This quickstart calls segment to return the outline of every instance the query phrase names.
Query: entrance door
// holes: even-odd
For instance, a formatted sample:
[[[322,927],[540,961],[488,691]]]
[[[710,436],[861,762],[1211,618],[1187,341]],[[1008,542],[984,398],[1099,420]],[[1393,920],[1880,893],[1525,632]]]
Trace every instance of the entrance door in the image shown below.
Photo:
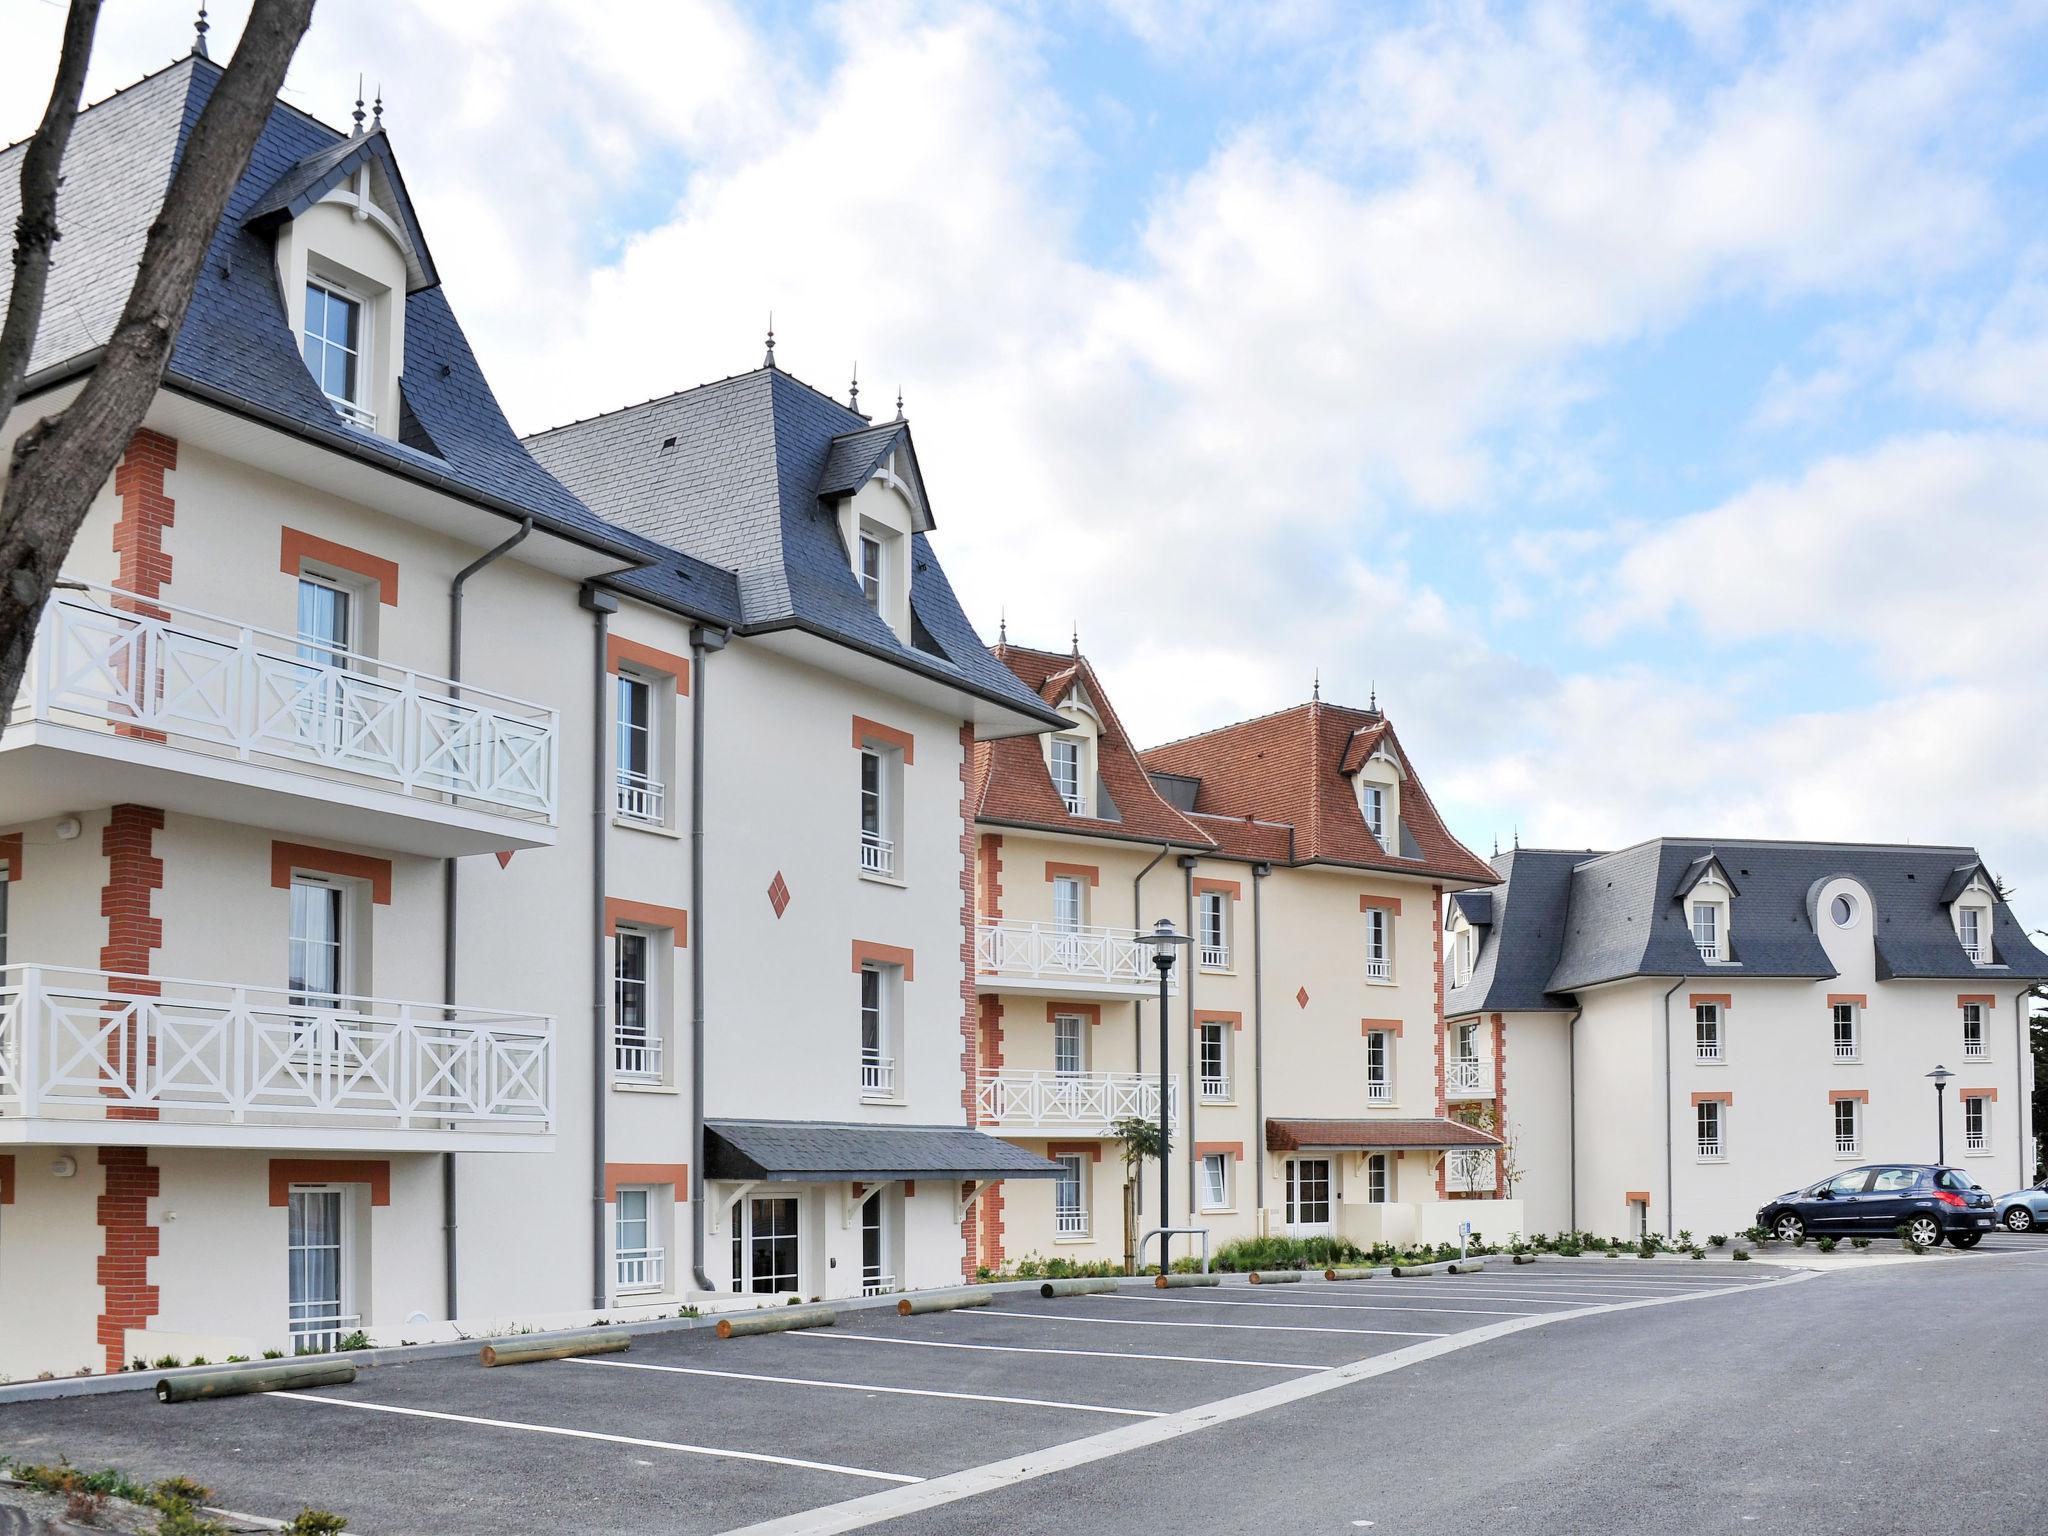
[[[863,1295],[879,1295],[897,1289],[895,1278],[888,1272],[885,1190],[877,1190],[866,1197],[861,1208]]]
[[[794,1196],[774,1196],[740,1201],[733,1214],[732,1263],[733,1291],[766,1292],[799,1291],[799,1199]]]
[[[354,1329],[359,1319],[349,1313],[347,1210],[342,1189],[328,1186],[293,1187],[288,1196],[288,1325],[295,1354],[333,1350],[342,1335]]]
[[[1285,1223],[1289,1232],[1295,1235],[1327,1234],[1334,1230],[1332,1166],[1328,1158],[1295,1158],[1286,1162],[1285,1207]]]

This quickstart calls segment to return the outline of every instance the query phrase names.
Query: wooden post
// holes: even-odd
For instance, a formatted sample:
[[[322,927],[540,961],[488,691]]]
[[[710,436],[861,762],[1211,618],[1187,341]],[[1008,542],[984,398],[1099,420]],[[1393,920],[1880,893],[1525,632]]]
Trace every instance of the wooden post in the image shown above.
[[[352,1383],[356,1377],[356,1367],[348,1361],[324,1359],[308,1361],[274,1362],[239,1370],[184,1374],[158,1380],[154,1393],[159,1403],[175,1403],[256,1393]]]
[[[626,1351],[630,1346],[630,1336],[619,1331],[599,1331],[573,1334],[536,1335],[529,1338],[509,1338],[484,1345],[480,1353],[480,1363],[487,1367],[523,1364]]]
[[[1255,1272],[1250,1273],[1249,1280],[1252,1285],[1264,1285],[1300,1282],[1303,1278],[1303,1271]]]
[[[938,1292],[904,1297],[898,1301],[896,1310],[901,1317],[944,1312],[965,1308],[986,1306],[993,1298],[993,1293],[985,1289],[969,1291]]]
[[[1113,1292],[1118,1289],[1117,1282],[1109,1277],[1049,1280],[1040,1285],[1040,1294],[1042,1298]]]
[[[835,1325],[837,1315],[831,1308],[822,1306],[788,1306],[723,1317],[716,1323],[715,1332],[720,1339]]]

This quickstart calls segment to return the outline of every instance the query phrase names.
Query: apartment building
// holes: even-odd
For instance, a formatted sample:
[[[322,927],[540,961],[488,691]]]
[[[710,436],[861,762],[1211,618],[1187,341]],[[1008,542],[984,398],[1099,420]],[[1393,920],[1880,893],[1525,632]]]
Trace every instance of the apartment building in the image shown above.
[[[1129,1117],[1157,1120],[1161,1093],[1157,975],[1141,933],[1163,917],[1194,938],[1171,972],[1165,1093],[1174,1137],[1167,1172],[1172,1226],[1207,1228],[1213,1244],[1257,1233],[1338,1233],[1360,1242],[1453,1239],[1462,1220],[1489,1234],[1519,1230],[1522,1214],[1498,1183],[1498,1138],[1451,1113],[1457,1103],[1491,1101],[1494,1082],[1446,1083],[1439,987],[1443,893],[1491,881],[1492,871],[1447,833],[1389,723],[1379,711],[1310,703],[1143,752],[1134,751],[1101,679],[1086,657],[1000,643],[993,653],[1066,722],[1050,735],[976,747],[978,1075],[981,1122],[1058,1163],[1058,1181],[1008,1186],[980,1232],[985,1265],[1030,1253],[1113,1260],[1160,1223],[1154,1164],[1127,1168],[1115,1126]]]
[[[1533,1228],[1619,1234],[1733,1231],[1748,1225],[1767,1198],[1867,1162],[1932,1162],[1940,1152],[1995,1195],[2033,1176],[2027,995],[2048,969],[1973,848],[1658,838],[1614,853],[1517,849],[1494,860],[1501,884],[1452,896],[1448,909],[1449,1025],[1514,1063],[1514,1101],[1503,1126]],[[1953,1075],[1940,1096],[1928,1075],[1940,1067]]]
[[[456,319],[381,121],[340,132],[280,103],[221,224],[162,389],[72,548],[0,748],[0,1373],[113,1369],[133,1357],[325,1347],[359,1328],[377,1340],[746,1294],[832,1296],[957,1279],[974,1243],[975,1199],[1000,1177],[1052,1176],[1051,1164],[968,1125],[974,997],[962,938],[973,891],[965,773],[972,734],[1037,733],[1061,719],[984,653],[942,575],[906,422],[878,426],[768,367],[667,403],[549,434],[539,446],[620,516],[610,522],[543,468],[510,431]],[[64,231],[25,397],[3,440],[75,395],[126,293],[145,230],[219,67],[191,56],[85,111],[73,132],[59,212]],[[20,147],[0,154],[0,216],[15,193]]]

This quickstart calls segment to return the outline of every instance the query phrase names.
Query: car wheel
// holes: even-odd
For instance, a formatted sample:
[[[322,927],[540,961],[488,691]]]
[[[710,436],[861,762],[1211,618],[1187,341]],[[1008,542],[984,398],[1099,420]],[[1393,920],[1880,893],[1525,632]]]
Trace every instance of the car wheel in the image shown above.
[[[1931,1249],[1939,1245],[1944,1235],[1944,1230],[1939,1220],[1932,1215],[1922,1214],[1910,1218],[1905,1224],[1909,1237],[1922,1247]]]
[[[2031,1210],[2025,1206],[2015,1206],[2004,1215],[2004,1225],[2010,1230],[2017,1233],[2031,1231],[2037,1222]]]
[[[1983,1234],[1977,1231],[1958,1231],[1947,1234],[1948,1241],[1957,1248],[1966,1250],[1973,1248],[1981,1241]]]
[[[1807,1226],[1798,1214],[1789,1211],[1780,1215],[1773,1224],[1772,1229],[1773,1235],[1781,1241],[1796,1242],[1807,1233]]]

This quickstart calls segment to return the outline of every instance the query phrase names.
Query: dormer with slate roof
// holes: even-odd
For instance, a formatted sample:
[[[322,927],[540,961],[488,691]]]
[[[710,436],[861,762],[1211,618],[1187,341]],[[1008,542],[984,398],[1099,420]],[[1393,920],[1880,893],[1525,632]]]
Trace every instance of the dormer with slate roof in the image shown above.
[[[1942,901],[1948,911],[1964,954],[1972,964],[1986,966],[1994,965],[1998,959],[1994,937],[1993,910],[2001,901],[1994,881],[1980,861],[1960,865],[1950,873],[1942,893]]]
[[[1734,963],[1736,957],[1732,937],[1732,903],[1738,892],[1719,856],[1710,852],[1692,861],[1681,875],[1672,899],[1681,904],[1701,960],[1708,964]]]

